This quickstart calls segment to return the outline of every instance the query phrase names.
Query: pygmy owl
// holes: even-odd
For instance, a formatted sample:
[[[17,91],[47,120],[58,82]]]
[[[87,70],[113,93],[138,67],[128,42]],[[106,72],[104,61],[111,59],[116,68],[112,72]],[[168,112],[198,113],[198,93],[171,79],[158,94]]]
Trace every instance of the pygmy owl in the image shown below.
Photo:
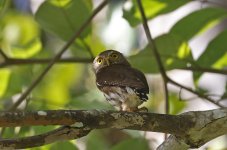
[[[136,69],[131,67],[131,66],[124,56],[120,52],[113,50],[106,50],[98,55],[93,62],[93,67],[96,77],[96,84],[99,90],[101,90],[109,103],[116,107],[119,111],[136,111],[141,110],[137,107],[148,99],[149,88],[145,77],[143,73]]]

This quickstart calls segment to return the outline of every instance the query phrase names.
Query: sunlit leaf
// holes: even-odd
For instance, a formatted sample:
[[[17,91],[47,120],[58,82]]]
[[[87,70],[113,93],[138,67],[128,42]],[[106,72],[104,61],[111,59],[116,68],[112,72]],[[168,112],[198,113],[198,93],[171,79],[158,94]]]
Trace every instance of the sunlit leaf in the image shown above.
[[[116,145],[112,148],[110,149],[113,150],[129,150],[127,149],[134,150],[150,150],[148,143],[149,142],[144,139],[140,138],[133,138],[135,139],[131,139],[125,140],[120,143]]]
[[[205,8],[192,13],[186,16],[175,24],[170,31],[172,33],[174,33],[181,36],[182,37],[186,40],[188,41],[189,40],[196,35],[200,34],[206,31],[217,24],[221,21],[227,17],[227,11],[223,9],[219,8]]]
[[[226,53],[218,59],[217,62],[216,62],[211,66],[218,69],[222,69],[226,67],[227,67],[227,53]]]
[[[91,13],[92,9],[92,4],[90,0],[89,1],[79,0],[70,0],[62,1],[56,0],[52,0],[50,1],[46,1],[41,5],[36,13],[36,19],[41,26],[46,30],[58,36],[62,39],[64,40],[68,40],[81,26]],[[86,28],[86,29],[81,36],[82,37],[83,37],[87,36],[91,29],[92,28]]]
[[[27,58],[32,56],[36,54],[40,51],[42,47],[41,43],[39,39],[39,29],[36,23],[31,16],[14,12],[8,12],[2,19],[0,23],[0,40],[2,48],[8,55],[12,57]]]
[[[168,13],[187,3],[187,2],[191,2],[188,0],[143,0],[142,2],[144,10],[145,10],[146,16],[149,19],[151,19],[158,16],[159,15],[163,14]],[[135,26],[141,23],[141,17],[137,4],[136,0],[132,0],[132,7],[128,8],[126,8],[128,7],[124,8],[123,18],[127,19],[131,26]]]
[[[204,67],[206,68],[213,67],[218,69],[222,69],[223,67],[227,66],[227,41],[226,43],[227,35],[227,30],[223,32],[222,32],[214,39],[210,42],[205,50],[202,54],[198,59],[196,62],[200,67]],[[201,73],[195,72],[194,71],[194,75],[195,79],[198,79],[200,77]]]
[[[11,72],[10,69],[0,69],[0,96],[1,98],[4,94],[8,86],[8,84]]]
[[[42,46],[40,41],[38,40],[40,39],[34,39],[34,40],[28,43],[27,45],[23,46],[14,46],[12,50],[12,57],[21,58],[28,58],[33,56],[41,50]]]
[[[166,70],[169,70],[182,67],[186,67],[186,65],[192,61],[192,56],[188,44],[177,36],[173,34],[167,34],[159,37],[155,39],[155,42],[158,50],[162,59],[163,64]],[[159,71],[158,66],[155,59],[153,54],[152,51],[148,45],[146,48],[137,54],[133,56],[129,57],[129,59],[133,66],[140,69],[145,72],[154,73],[160,72]]]

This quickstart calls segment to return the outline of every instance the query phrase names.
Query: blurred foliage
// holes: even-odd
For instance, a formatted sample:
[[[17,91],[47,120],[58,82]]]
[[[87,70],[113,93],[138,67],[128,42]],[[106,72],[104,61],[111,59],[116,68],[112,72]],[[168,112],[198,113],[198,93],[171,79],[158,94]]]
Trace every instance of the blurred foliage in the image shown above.
[[[39,41],[40,37],[39,29],[37,24],[34,20],[32,16],[24,14],[22,14],[18,12],[13,10],[9,10],[1,19],[0,26],[0,40],[1,48],[11,57],[24,58],[28,58],[33,56],[39,52],[41,50],[42,46],[40,40]]]
[[[166,70],[170,70],[175,68],[186,67],[187,63],[189,63],[193,61],[191,53],[190,48],[187,43],[180,38],[176,35],[172,34],[166,34],[156,38],[155,41],[158,50],[159,50],[161,57],[162,55],[163,66],[164,64]],[[146,48],[139,53],[129,58],[130,62],[137,68],[139,68],[143,71],[149,73],[158,73],[159,71],[156,61],[152,52],[148,44]],[[146,64],[151,64],[149,65],[144,65]]]
[[[37,22],[41,25],[43,29],[55,35],[65,41],[69,40],[75,33],[76,32],[78,32],[81,26],[90,15],[92,10],[92,4],[91,0],[84,1],[82,0],[66,0],[62,1],[56,0],[51,0],[49,1],[45,1],[39,8],[35,15]],[[75,55],[84,56],[88,57],[87,51],[82,51],[80,50],[86,48],[86,43],[90,42],[91,29],[91,25],[89,25],[76,41],[71,45],[72,51]]]
[[[34,14],[27,10],[23,10],[15,5],[13,1],[2,0],[0,3],[0,47],[8,57],[26,59],[41,58],[52,58],[75,33],[92,13],[94,5],[91,0],[45,0]],[[227,31],[222,31],[209,43],[204,51],[197,60],[193,58],[191,49],[189,43],[193,38],[203,34],[225,20],[227,16],[227,10],[218,7],[212,8],[202,8],[191,13],[178,20],[172,27],[169,32],[154,39],[161,57],[162,62],[167,72],[174,69],[185,68],[188,66],[222,69],[226,68],[227,64],[227,51],[226,47]],[[106,102],[102,94],[98,91],[94,82],[95,80],[89,64],[77,64],[56,64],[34,90],[29,96],[27,110],[62,109],[114,109],[111,105]],[[29,65],[22,66],[17,65],[0,69],[0,95],[1,109],[7,108],[13,104],[15,97],[31,84],[31,83],[42,71],[46,65],[41,64]],[[148,150],[151,142],[145,139],[141,136],[141,132],[136,131],[130,132],[123,130],[119,130],[119,132],[109,130],[105,131],[95,130],[80,141],[87,150],[91,150],[95,149],[102,150],[108,149],[115,150],[135,149]],[[64,55],[64,57],[73,57],[90,58],[96,55],[103,50],[108,48],[96,30],[100,22],[110,21],[109,17],[114,14],[115,9],[109,8],[108,16],[105,11],[90,24]],[[150,20],[172,12],[188,4],[191,0],[143,0],[142,2],[147,16]],[[134,55],[129,56],[129,60],[133,67],[137,68],[146,73],[159,73],[159,69],[149,46],[145,44],[144,48],[138,50],[136,47],[129,53],[137,51]],[[54,129],[58,126],[49,126],[45,127],[39,126],[37,127],[7,128],[4,133],[4,137],[18,137],[29,136],[46,132]],[[135,30],[141,23],[141,19],[139,10],[135,0],[125,2],[131,3],[130,7],[124,7],[122,1],[120,4],[123,8],[123,17]],[[31,149],[37,150],[58,149],[79,149],[79,145],[77,140],[55,143]],[[187,103],[179,100],[179,96],[175,93],[171,93],[169,97],[170,101],[170,114],[177,114],[183,111],[187,107]],[[153,93],[152,102],[147,105],[151,111],[158,112],[162,104],[163,95],[161,86],[158,90],[151,89]],[[194,80],[198,81],[203,73],[193,72]],[[196,86],[197,91],[201,93],[209,92]],[[140,43],[140,36],[132,38],[138,40],[133,45]],[[5,61],[3,56],[0,56],[0,64]],[[226,99],[226,89],[221,98]],[[113,141],[114,134],[118,141]],[[117,28],[111,32],[119,32]],[[29,1],[21,1],[21,3],[25,3]],[[118,3],[118,1],[112,1],[112,3]],[[109,7],[114,6],[110,4]]]
[[[92,131],[89,135],[87,139],[87,143],[85,144],[87,145],[86,149],[89,150],[93,150],[95,149],[100,150],[104,150],[108,148],[108,143],[105,138],[101,133],[101,132],[96,131]]]
[[[75,32],[75,31],[79,31],[78,30],[91,13],[92,7],[91,1],[90,0],[86,1],[80,0],[75,1],[71,0],[66,0],[62,1],[56,0],[48,0],[50,1],[45,1],[39,8],[35,15],[37,22],[46,30],[56,35],[65,40],[69,40]],[[91,27],[88,27],[83,33],[81,37],[85,37],[90,33]]]
[[[10,74],[11,73],[9,69],[0,69],[0,82],[1,80],[0,89],[0,97],[2,97],[6,90],[7,89],[9,80]]]
[[[179,95],[173,94],[174,93],[170,94],[169,98],[170,100],[170,114],[178,114],[186,107],[186,103],[181,100],[179,100]]]
[[[148,143],[145,139],[141,138],[133,138],[135,139],[131,139],[123,141],[120,143],[116,145],[112,148],[110,149],[113,150],[126,150],[124,149],[137,150],[139,149],[144,150],[150,150]]]
[[[159,15],[165,14],[175,10],[181,6],[191,1],[189,0],[143,0],[142,3],[146,15],[148,19],[152,19],[158,16]],[[141,18],[139,10],[137,5],[136,0],[132,0],[132,7],[131,7],[128,9],[124,9],[124,12],[123,17],[129,22],[131,26],[135,26],[141,23]]]

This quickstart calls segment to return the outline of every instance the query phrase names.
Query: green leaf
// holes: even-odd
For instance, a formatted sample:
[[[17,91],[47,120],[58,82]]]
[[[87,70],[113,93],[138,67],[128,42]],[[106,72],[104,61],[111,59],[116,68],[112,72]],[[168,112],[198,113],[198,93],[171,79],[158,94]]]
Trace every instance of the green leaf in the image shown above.
[[[170,31],[172,33],[179,35],[187,41],[189,40],[196,35],[204,32],[214,26],[227,17],[227,11],[223,9],[219,8],[206,8],[194,12],[188,15],[179,21],[174,25]]]
[[[97,89],[91,90],[91,89],[87,92],[83,94],[81,92],[80,95],[74,96],[76,97],[72,99],[66,107],[72,107],[78,109],[113,109],[113,108],[105,99],[102,93],[100,93]],[[85,100],[86,98],[86,102]]]
[[[2,19],[0,23],[0,41],[2,48],[7,54],[8,56],[20,58],[27,58],[33,56],[38,53],[41,49],[42,47],[41,42],[39,38],[40,32],[38,26],[31,16],[23,14],[16,12],[9,11]]]
[[[79,0],[70,0],[62,1],[56,0],[53,0],[49,1],[45,1],[39,8],[35,15],[36,19],[41,26],[46,30],[53,34],[58,36],[62,39],[64,40],[68,40],[81,26],[91,13],[92,9],[92,4],[90,0],[89,1]],[[87,28],[86,29],[81,36],[82,37],[83,37],[87,36],[89,32],[90,34],[91,27]]]
[[[42,96],[42,98],[45,99],[47,104],[48,104],[49,108],[55,108],[64,107],[70,100],[70,89],[72,85],[76,83],[76,81],[79,82],[79,80],[82,74],[84,67],[83,69],[83,65],[76,64],[62,64],[60,65],[54,66],[54,67],[48,74],[43,82],[44,83],[39,86],[39,90],[35,93],[34,92],[34,97],[40,97],[41,94]]]
[[[190,2],[190,0],[143,0],[142,2],[144,10],[145,10],[146,17],[149,19],[151,19],[158,16],[159,15],[163,14],[168,13],[175,10],[188,2]],[[123,16],[126,20],[127,19],[131,26],[135,26],[141,23],[141,17],[137,4],[136,0],[133,0],[132,3],[132,7],[128,9],[124,9],[123,12]]]
[[[19,46],[14,46],[14,48],[12,50],[12,57],[21,58],[28,58],[33,56],[39,52],[41,50],[42,46],[40,40],[37,38],[34,39],[28,43],[27,44],[27,45],[20,46],[18,45]]]
[[[32,132],[35,132],[35,134],[42,134],[55,129],[58,127],[56,126],[34,126],[30,129],[34,131]]]
[[[227,53],[226,53],[218,59],[212,66],[212,67],[220,69],[227,67]]]
[[[13,136],[14,138],[15,136],[15,128],[11,127],[7,127],[7,129],[6,127],[2,138],[8,138]]]
[[[159,37],[155,39],[155,42],[158,50],[162,59],[162,62],[166,70],[169,70],[182,67],[186,67],[187,63],[188,63],[192,60],[192,56],[188,44],[177,36],[173,34],[167,34]],[[138,68],[147,73],[155,73],[159,72],[159,70],[156,61],[152,52],[152,51],[148,45],[146,48],[139,53],[135,55],[129,57],[129,60],[135,68]]]
[[[88,138],[87,136],[86,150],[107,150],[108,148],[108,144],[106,140],[103,135],[102,135],[100,131],[94,130],[93,131],[89,133]]]
[[[131,139],[125,140],[123,141],[111,148],[111,150],[129,150],[127,149],[134,150],[150,150],[148,143],[145,139],[141,138],[133,138],[135,139]]]
[[[198,64],[203,67],[209,67],[216,63],[218,60],[227,54],[227,41],[226,43],[227,35],[227,30],[223,32],[222,32],[214,39],[209,43],[206,49],[198,59],[196,62]],[[227,63],[227,58],[226,61]],[[219,67],[218,69],[220,69]]]
[[[4,98],[5,98],[13,97],[11,96],[19,93],[22,91],[23,87],[25,87],[31,84],[31,82],[34,78],[34,74],[35,75],[33,71],[34,71],[32,66],[26,66],[22,67],[16,67],[11,69],[11,74],[10,79],[8,83],[8,87],[6,92],[5,90]]]
[[[0,87],[0,96],[1,98],[4,94],[8,86],[8,84],[11,72],[9,69],[0,69],[0,84],[1,82]]]
[[[179,113],[185,108],[187,103],[185,102],[180,100],[178,96],[178,95],[175,94],[171,94],[169,98],[170,106],[170,114],[178,114]]]

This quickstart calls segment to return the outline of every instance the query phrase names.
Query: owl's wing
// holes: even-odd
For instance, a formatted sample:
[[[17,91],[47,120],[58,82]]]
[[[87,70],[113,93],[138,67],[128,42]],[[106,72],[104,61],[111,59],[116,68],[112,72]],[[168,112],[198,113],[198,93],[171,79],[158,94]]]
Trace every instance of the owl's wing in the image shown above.
[[[96,82],[98,87],[108,86],[112,86],[129,87],[137,90],[138,92],[148,94],[149,92],[149,88],[145,77],[143,73],[136,69],[129,67],[131,66],[119,65],[111,65],[111,66],[101,69],[96,75]]]

